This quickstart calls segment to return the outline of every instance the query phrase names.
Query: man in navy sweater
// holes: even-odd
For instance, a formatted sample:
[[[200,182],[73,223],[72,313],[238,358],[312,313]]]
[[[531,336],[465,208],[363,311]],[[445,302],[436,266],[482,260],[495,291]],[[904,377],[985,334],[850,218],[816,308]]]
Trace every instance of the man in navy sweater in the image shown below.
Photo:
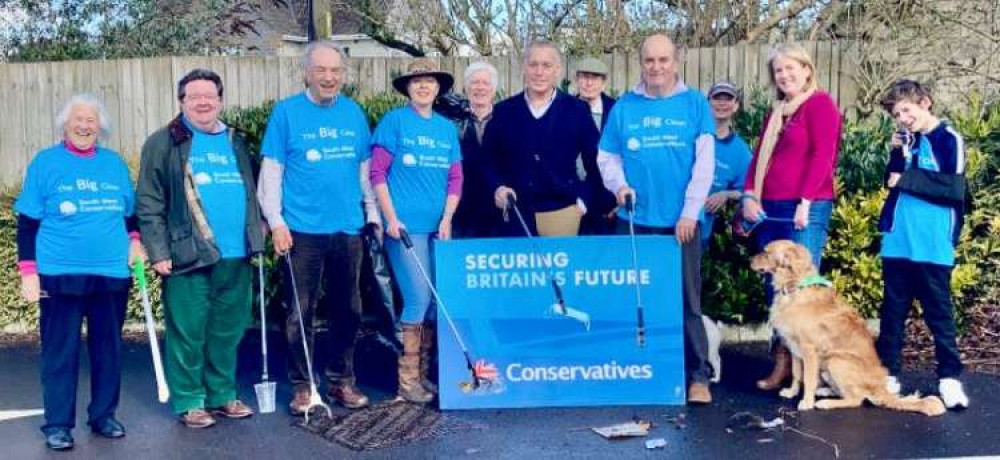
[[[555,45],[546,41],[533,41],[527,45],[524,55],[524,70],[525,90],[497,104],[484,136],[483,166],[483,174],[494,193],[497,208],[507,209],[509,197],[513,196],[519,209],[523,213],[532,232],[543,236],[576,235],[588,205],[588,189],[576,173],[576,158],[582,157],[588,180],[600,181],[600,174],[596,164],[596,149],[599,133],[585,102],[560,91],[555,87],[562,73],[562,56]],[[510,219],[503,233],[518,234],[519,223]]]

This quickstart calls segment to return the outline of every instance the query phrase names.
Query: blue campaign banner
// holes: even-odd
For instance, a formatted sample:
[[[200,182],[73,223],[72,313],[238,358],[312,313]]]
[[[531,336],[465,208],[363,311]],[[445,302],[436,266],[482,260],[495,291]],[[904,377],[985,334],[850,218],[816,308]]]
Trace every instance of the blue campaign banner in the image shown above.
[[[637,236],[638,273],[633,267],[629,236],[595,236],[568,238],[522,238],[439,241],[435,245],[436,283],[443,301],[467,350],[477,378],[473,377],[457,339],[440,310],[438,316],[440,402],[443,409],[621,405],[677,405],[685,403],[680,247],[672,236]],[[638,345],[636,282],[640,286],[645,328],[645,346]],[[551,280],[555,278],[564,297],[564,305],[559,305]]]

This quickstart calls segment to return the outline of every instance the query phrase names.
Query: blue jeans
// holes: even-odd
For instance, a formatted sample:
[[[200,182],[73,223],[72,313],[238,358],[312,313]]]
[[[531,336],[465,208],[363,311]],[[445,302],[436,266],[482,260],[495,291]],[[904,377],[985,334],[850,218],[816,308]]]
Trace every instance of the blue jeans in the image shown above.
[[[768,218],[754,230],[755,253],[763,250],[770,242],[786,239],[804,245],[811,255],[813,264],[819,269],[822,259],[822,253],[826,242],[829,223],[833,207],[833,200],[819,200],[811,203],[808,224],[804,229],[796,230],[792,221],[799,200],[762,200],[762,206]],[[773,289],[769,276],[765,285],[767,304],[771,305],[773,297]],[[788,221],[776,221],[771,218],[788,219]]]
[[[803,230],[796,230],[793,223],[789,221],[776,221],[769,218],[793,219],[798,200],[763,200],[762,206],[769,219],[762,223],[755,231],[756,252],[762,251],[766,245],[773,241],[787,239],[803,245],[809,250],[814,265],[819,268],[821,264],[823,249],[826,243],[827,231],[833,207],[833,202],[829,200],[811,202],[808,225]]]
[[[403,308],[399,319],[402,323],[410,325],[422,324],[426,320],[434,320],[434,311],[428,311],[432,301],[432,293],[426,281],[420,273],[417,263],[400,240],[385,236],[385,247],[393,273],[403,300]],[[433,276],[432,245],[432,234],[409,234],[413,244],[412,251],[429,276]]]

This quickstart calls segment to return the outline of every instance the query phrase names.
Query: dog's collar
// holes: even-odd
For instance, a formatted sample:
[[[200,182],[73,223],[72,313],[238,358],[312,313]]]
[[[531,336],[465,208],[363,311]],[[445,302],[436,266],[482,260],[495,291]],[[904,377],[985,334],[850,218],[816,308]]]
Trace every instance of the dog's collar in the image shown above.
[[[793,287],[787,287],[779,290],[779,294],[784,295],[788,295],[805,288],[818,286],[819,287],[833,288],[833,283],[825,277],[818,275],[813,275],[803,279]]]

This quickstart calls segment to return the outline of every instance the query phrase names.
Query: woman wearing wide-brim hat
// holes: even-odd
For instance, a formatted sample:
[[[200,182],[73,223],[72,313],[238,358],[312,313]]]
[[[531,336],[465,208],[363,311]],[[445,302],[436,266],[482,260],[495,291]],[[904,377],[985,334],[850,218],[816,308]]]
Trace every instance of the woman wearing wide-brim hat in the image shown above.
[[[386,223],[386,251],[403,298],[403,311],[400,317],[404,350],[398,361],[399,381],[399,396],[412,402],[425,403],[433,399],[436,388],[427,378],[428,363],[434,340],[433,329],[423,327],[425,320],[433,319],[430,289],[420,275],[416,262],[405,254],[406,249],[400,240],[400,229],[405,229],[413,243],[413,250],[423,267],[432,270],[432,239],[450,239],[452,218],[459,202],[462,186],[461,152],[456,128],[453,123],[433,110],[433,104],[438,95],[449,91],[454,81],[450,74],[440,71],[436,62],[428,59],[417,59],[408,66],[407,73],[394,79],[393,88],[408,97],[409,103],[386,114],[374,131],[370,178]]]

